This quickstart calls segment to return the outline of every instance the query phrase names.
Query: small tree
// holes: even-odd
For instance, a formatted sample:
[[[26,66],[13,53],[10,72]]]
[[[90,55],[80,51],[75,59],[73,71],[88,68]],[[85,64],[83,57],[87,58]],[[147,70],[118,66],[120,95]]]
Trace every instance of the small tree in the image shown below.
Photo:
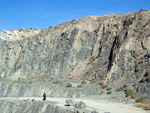
[[[131,89],[127,89],[125,90],[126,96],[126,97],[131,96],[132,99],[134,99],[136,95],[135,94],[133,90]]]

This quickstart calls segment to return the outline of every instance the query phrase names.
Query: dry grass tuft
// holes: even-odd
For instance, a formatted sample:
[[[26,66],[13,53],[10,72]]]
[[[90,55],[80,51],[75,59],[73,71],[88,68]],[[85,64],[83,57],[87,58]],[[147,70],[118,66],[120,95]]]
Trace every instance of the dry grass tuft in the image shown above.
[[[136,28],[132,30],[135,32],[139,32],[139,30],[140,29]]]
[[[150,110],[150,104],[144,104],[143,107],[145,110]]]
[[[108,87],[106,84],[102,84],[104,85],[101,85],[102,89],[104,89]]]
[[[148,103],[143,102],[145,103],[136,103],[135,106],[138,107],[142,108],[146,110],[150,110],[150,103],[146,102]]]
[[[52,83],[54,84],[61,84],[61,80],[57,80]]]

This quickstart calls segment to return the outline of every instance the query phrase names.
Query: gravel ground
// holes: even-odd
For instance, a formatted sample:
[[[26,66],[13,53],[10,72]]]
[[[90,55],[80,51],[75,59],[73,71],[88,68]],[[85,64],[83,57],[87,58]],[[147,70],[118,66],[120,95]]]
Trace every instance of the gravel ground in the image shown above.
[[[66,99],[70,99],[75,101],[76,102],[82,101],[87,104],[86,110],[89,111],[95,110],[99,112],[100,113],[149,113],[149,111],[146,111],[142,109],[136,107],[135,108],[133,104],[125,104],[121,103],[111,102],[107,100],[102,100],[104,99],[100,100],[100,99],[95,100],[97,99],[90,97],[92,98],[86,98],[88,97],[84,98],[52,98],[48,97],[46,101],[43,101],[44,102],[48,104],[52,104],[56,106],[72,108],[74,107],[69,106],[65,106],[66,102]],[[21,101],[25,100],[30,101],[33,99],[35,99],[35,101],[42,101],[42,99],[42,97],[23,97],[13,98],[8,97],[4,98],[0,98],[0,100],[4,100],[15,101],[13,102],[17,101]]]

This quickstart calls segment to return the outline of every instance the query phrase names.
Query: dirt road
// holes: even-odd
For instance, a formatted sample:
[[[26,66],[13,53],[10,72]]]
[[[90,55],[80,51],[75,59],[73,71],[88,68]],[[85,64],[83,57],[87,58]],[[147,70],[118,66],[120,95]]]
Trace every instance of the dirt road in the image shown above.
[[[79,98],[50,98],[48,97],[45,102],[49,104],[53,104],[57,106],[67,107],[71,107],[69,106],[65,106],[66,102],[66,99],[70,99],[75,101],[77,102],[82,101],[86,103],[87,107],[86,109],[91,110],[91,111],[94,110],[98,111],[100,113],[150,113],[150,111],[146,111],[140,108],[134,107],[134,105],[130,104],[124,104],[118,103],[114,103],[102,100],[103,101],[99,100],[100,101],[95,100]],[[35,101],[42,101],[42,97],[25,97],[13,98],[7,97],[5,98],[0,98],[0,100],[15,100],[13,101],[19,100],[17,101],[21,100],[25,100],[29,99],[30,100],[35,99]]]

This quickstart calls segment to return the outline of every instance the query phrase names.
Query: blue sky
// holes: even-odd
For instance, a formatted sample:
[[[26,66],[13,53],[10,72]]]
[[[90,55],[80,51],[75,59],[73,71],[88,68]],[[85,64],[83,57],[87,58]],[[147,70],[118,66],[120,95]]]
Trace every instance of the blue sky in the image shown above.
[[[78,18],[90,15],[98,15],[114,13],[125,13],[138,11],[142,8],[143,9],[150,9],[150,0],[0,0],[0,31],[5,30],[12,30],[22,28],[45,28],[51,26],[55,26],[61,23],[63,23]]]

